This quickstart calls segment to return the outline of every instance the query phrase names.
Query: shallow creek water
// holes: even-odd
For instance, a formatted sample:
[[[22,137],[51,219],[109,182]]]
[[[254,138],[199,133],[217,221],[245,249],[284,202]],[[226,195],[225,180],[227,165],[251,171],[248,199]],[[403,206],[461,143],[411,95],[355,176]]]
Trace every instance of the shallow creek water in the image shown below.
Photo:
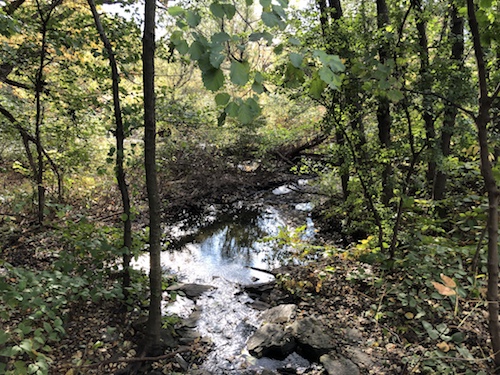
[[[290,193],[290,198],[284,199],[284,195],[292,191],[285,187],[277,189],[270,195],[271,199],[262,200],[257,204],[247,205],[241,204],[224,214],[217,214],[215,209],[204,218],[204,224],[199,228],[191,226],[186,231],[184,222],[165,229],[171,238],[171,245],[162,254],[162,262],[164,269],[176,275],[180,282],[212,285],[214,289],[205,293],[194,302],[184,297],[178,296],[175,303],[165,304],[163,314],[176,314],[186,319],[194,309],[200,309],[201,313],[196,330],[202,335],[209,338],[215,347],[202,367],[215,374],[242,374],[244,370],[275,369],[289,365],[295,367],[309,367],[309,362],[295,354],[282,361],[278,361],[264,358],[258,360],[249,355],[245,348],[246,341],[260,324],[259,317],[260,312],[248,306],[252,301],[246,294],[242,292],[240,286],[271,281],[274,277],[267,273],[258,271],[249,267],[269,270],[279,266],[289,249],[275,247],[271,241],[264,241],[266,237],[278,235],[280,228],[294,229],[290,222],[291,216],[302,225],[307,224],[306,237],[314,234],[314,226],[307,214],[311,207],[308,202],[296,201],[300,197]],[[149,260],[147,254],[138,259],[134,267],[147,269]],[[273,205],[272,197],[276,197],[279,204]]]

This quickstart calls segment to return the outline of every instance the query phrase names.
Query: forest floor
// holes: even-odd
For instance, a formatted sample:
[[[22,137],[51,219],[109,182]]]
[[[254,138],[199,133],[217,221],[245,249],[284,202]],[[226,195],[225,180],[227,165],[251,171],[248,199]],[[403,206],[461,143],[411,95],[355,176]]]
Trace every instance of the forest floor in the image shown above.
[[[287,269],[287,277],[276,285],[286,298],[297,303],[303,314],[323,317],[333,331],[341,337],[349,329],[357,335],[363,353],[368,362],[360,367],[361,374],[465,373],[486,374],[491,373],[487,324],[483,303],[461,301],[459,314],[432,314],[436,301],[425,301],[426,321],[431,322],[431,328],[422,326],[405,302],[390,293],[390,289],[408,276],[403,272],[388,273],[374,266],[369,266],[340,252],[329,257],[322,257],[306,266],[292,266]],[[51,374],[75,375],[80,374],[112,374],[136,361],[141,334],[140,321],[146,312],[144,307],[128,309],[114,300],[94,302],[87,300],[80,300],[68,306],[64,326],[66,334],[50,355],[53,362]],[[166,219],[177,219],[187,213],[200,211],[204,205],[212,203],[229,203],[242,199],[258,190],[275,187],[292,177],[285,173],[251,172],[226,173],[214,165],[192,171],[162,186],[162,195],[168,203],[164,210]],[[42,230],[29,225],[26,219],[19,217],[20,230],[2,238],[1,258],[12,265],[41,269],[49,267],[53,259],[51,252],[63,251],[50,227]],[[211,346],[204,338],[197,338],[189,344],[181,344],[153,364],[156,374],[195,373]],[[113,193],[108,191],[103,197],[104,205],[117,210],[112,201],[106,202]],[[452,330],[435,333],[435,328],[443,323]],[[327,244],[331,233],[322,232],[320,223],[319,234]],[[308,374],[322,374],[319,370],[310,370]],[[450,339],[457,333],[461,335],[459,340]],[[4,329],[17,323],[13,319]],[[95,203],[101,207],[103,201]]]

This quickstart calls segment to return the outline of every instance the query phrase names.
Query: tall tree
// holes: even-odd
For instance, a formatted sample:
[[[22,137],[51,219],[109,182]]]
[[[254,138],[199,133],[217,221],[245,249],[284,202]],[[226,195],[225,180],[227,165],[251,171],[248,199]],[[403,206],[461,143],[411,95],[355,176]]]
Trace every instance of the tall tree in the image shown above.
[[[456,4],[451,4],[451,28],[450,32],[451,48],[451,65],[450,90],[449,94],[454,101],[458,100],[458,96],[455,89],[458,88],[462,79],[459,74],[463,67],[464,43],[464,18],[460,15]],[[445,158],[449,156],[451,151],[451,139],[455,127],[455,123],[458,112],[458,108],[454,104],[447,103],[445,108],[440,141],[440,149],[442,157]],[[435,200],[440,200],[444,199],[446,188],[447,178],[447,174],[442,168],[438,168],[436,174],[433,191],[433,196]],[[443,216],[446,210],[441,210]]]
[[[423,8],[420,0],[412,0],[412,5],[416,13],[416,25],[418,36],[418,52],[420,60],[419,79],[420,91],[424,92],[432,88],[433,80],[430,64],[427,31],[427,23],[425,17]],[[426,142],[426,146],[429,152],[429,156],[427,166],[427,183],[430,191],[432,191],[436,168],[435,153],[435,136],[433,98],[429,94],[424,94],[422,100],[422,118],[424,123]]]
[[[390,56],[390,44],[387,35],[387,26],[389,26],[389,10],[385,0],[376,0],[377,16],[377,26],[381,39],[379,43],[378,51],[380,64],[386,64]],[[379,141],[382,149],[388,151],[391,145],[391,124],[392,122],[390,110],[390,101],[388,97],[379,95],[378,100],[377,116]],[[390,162],[384,162],[382,177],[382,181],[383,187],[382,202],[387,206],[393,196],[392,167]]]
[[[87,0],[91,9],[95,24],[101,39],[107,52],[109,62],[111,70],[113,101],[113,105],[115,121],[115,129],[114,133],[116,141],[116,149],[115,170],[122,201],[124,218],[123,223],[123,273],[122,284],[126,295],[126,290],[130,285],[130,266],[132,242],[132,232],[131,209],[130,198],[124,168],[124,157],[125,153],[124,146],[125,133],[120,100],[120,89],[119,84],[120,80],[117,63],[114,51],[101,22],[94,0]]]
[[[38,197],[38,221],[41,225],[44,219],[45,201],[44,170],[44,158],[41,134],[43,122],[43,118],[42,95],[44,91],[45,81],[45,75],[44,71],[47,63],[47,42],[49,27],[49,22],[55,9],[61,2],[61,0],[54,0],[46,7],[40,0],[36,0],[36,4],[40,25],[41,45],[39,55],[39,63],[35,78],[35,103],[36,107],[35,122],[35,139],[37,154],[37,173],[36,177]]]
[[[489,329],[495,366],[495,373],[500,373],[500,335],[498,283],[499,279],[498,230],[499,230],[498,211],[500,192],[493,171],[493,165],[489,158],[490,153],[488,127],[491,121],[490,111],[493,103],[500,93],[500,83],[498,83],[491,96],[489,95],[488,74],[475,6],[473,0],[467,0],[467,13],[476,61],[479,87],[479,109],[474,118],[478,133],[478,138],[480,149],[481,173],[483,177],[488,197],[488,217],[487,221],[488,241],[488,259],[487,263],[488,275],[487,296]]]
[[[156,352],[160,347],[162,285],[161,280],[161,250],[160,241],[161,237],[160,218],[160,199],[157,179],[156,152],[156,130],[155,107],[155,66],[154,62],[155,52],[155,22],[156,0],[145,0],[145,8],[143,46],[143,80],[144,102],[144,121],[145,131],[144,136],[145,158],[145,166],[149,213],[150,288],[150,301],[147,328],[148,341],[146,345],[148,352]]]

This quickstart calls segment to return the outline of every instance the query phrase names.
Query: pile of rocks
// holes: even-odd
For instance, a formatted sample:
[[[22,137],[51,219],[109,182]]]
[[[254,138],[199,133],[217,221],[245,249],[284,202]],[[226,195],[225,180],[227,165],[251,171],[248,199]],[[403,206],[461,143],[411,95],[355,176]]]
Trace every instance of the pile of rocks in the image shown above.
[[[295,304],[283,304],[264,311],[261,316],[262,324],[247,341],[247,348],[250,354],[258,358],[265,357],[277,359],[283,359],[294,352],[311,361],[321,363],[328,374],[343,375],[354,375],[361,374],[360,369],[372,367],[373,360],[354,343],[362,337],[359,333],[348,331],[348,337],[336,338],[321,317],[306,316],[301,318],[297,313],[298,309]],[[346,340],[351,341],[351,345],[345,345]]]

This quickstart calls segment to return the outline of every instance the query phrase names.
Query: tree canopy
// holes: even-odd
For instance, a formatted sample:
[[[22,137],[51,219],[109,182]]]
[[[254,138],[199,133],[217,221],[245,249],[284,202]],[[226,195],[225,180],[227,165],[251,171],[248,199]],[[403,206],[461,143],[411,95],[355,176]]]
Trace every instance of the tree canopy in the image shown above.
[[[0,220],[2,252],[0,263],[0,320],[7,325],[0,330],[0,372],[47,374],[59,365],[50,353],[65,337],[65,323],[82,300],[117,302],[124,314],[148,303],[149,315],[145,337],[139,346],[143,355],[163,355],[160,333],[167,325],[159,307],[169,278],[161,272],[160,253],[170,245],[163,240],[162,225],[197,215],[212,204],[224,204],[250,196],[247,191],[273,187],[271,181],[279,174],[311,178],[317,198],[314,214],[326,241],[309,245],[290,233],[279,240],[308,252],[376,266],[382,276],[376,281],[366,275],[355,280],[377,299],[365,314],[377,324],[384,324],[406,346],[427,345],[424,354],[405,357],[406,368],[419,373],[483,373],[500,371],[500,339],[498,285],[498,260],[500,37],[498,0],[452,0],[433,2],[414,0],[311,1],[297,6],[285,0],[236,0],[160,2],[115,2],[118,13],[106,12],[101,1],[15,0],[0,2],[0,169],[4,182],[0,190]],[[485,310],[490,347],[472,344],[461,326]],[[150,283],[128,265],[144,249],[151,253]],[[282,284],[290,290],[301,284]]]

